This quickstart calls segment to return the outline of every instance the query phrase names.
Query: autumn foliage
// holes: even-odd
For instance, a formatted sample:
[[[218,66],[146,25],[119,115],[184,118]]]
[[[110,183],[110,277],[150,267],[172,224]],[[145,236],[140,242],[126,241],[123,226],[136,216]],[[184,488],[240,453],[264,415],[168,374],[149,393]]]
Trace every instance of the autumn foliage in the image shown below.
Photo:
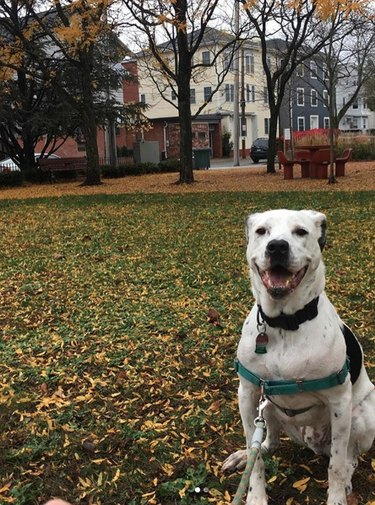
[[[232,366],[242,322],[252,303],[245,256],[243,218],[247,213],[272,207],[315,208],[327,212],[329,223],[329,238],[325,254],[329,295],[345,321],[354,328],[366,350],[366,364],[373,379],[374,301],[372,252],[374,203],[373,192],[298,192],[290,193],[215,193],[167,195],[99,195],[2,202],[0,207],[2,244],[0,290],[2,328],[0,374],[0,502],[27,505],[55,496],[69,498],[77,504],[120,505],[224,504],[229,503],[239,481],[239,474],[223,475],[220,468],[227,454],[245,444],[235,396],[238,382]],[[284,440],[281,450],[266,460],[269,495],[275,503],[293,505],[307,503],[317,505],[325,502],[327,470],[326,459],[316,457]],[[374,501],[373,489],[375,452],[366,456],[353,482],[363,505]]]

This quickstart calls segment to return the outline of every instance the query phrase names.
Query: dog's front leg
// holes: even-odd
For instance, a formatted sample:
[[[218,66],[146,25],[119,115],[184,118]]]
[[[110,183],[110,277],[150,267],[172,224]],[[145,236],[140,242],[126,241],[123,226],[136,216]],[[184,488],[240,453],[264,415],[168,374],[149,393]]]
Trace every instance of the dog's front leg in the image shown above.
[[[347,465],[348,447],[351,430],[351,414],[352,408],[351,385],[349,381],[338,387],[343,389],[342,393],[331,395],[330,402],[331,432],[331,450],[328,474],[328,480],[329,484],[327,505],[347,505],[346,493]]]

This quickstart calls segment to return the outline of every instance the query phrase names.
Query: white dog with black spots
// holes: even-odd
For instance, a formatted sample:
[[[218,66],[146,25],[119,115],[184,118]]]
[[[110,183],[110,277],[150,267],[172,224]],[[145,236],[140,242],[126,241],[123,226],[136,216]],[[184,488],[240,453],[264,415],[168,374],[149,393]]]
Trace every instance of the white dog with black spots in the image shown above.
[[[266,394],[268,401],[264,414],[267,425],[267,436],[261,448],[265,451],[275,449],[279,442],[280,433],[284,432],[293,439],[309,447],[319,454],[325,454],[329,457],[327,505],[347,505],[347,497],[352,491],[351,481],[360,454],[371,449],[375,434],[375,391],[363,365],[363,353],[358,341],[340,319],[325,293],[325,270],[321,252],[325,244],[326,218],[324,214],[308,210],[297,211],[281,209],[250,215],[247,220],[246,229],[248,243],[247,252],[252,288],[256,303],[245,321],[237,354],[240,365],[239,406],[248,448],[252,437],[261,387],[247,376],[254,376],[261,381],[286,381],[299,390],[286,394]],[[246,505],[267,505],[263,460],[258,456],[250,479]],[[231,454],[222,467],[230,471],[244,467],[247,459],[247,449]],[[310,389],[309,384],[322,384],[322,389]],[[350,373],[348,367],[347,355],[350,360]]]

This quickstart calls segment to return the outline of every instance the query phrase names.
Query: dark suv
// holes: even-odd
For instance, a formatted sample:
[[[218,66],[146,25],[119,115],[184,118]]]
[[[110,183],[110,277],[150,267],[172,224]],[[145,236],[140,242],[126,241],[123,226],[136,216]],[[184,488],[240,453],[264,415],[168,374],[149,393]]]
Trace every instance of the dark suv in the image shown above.
[[[267,159],[268,157],[268,138],[257,138],[253,143],[250,150],[250,158],[254,161],[252,162],[257,163],[262,159]]]

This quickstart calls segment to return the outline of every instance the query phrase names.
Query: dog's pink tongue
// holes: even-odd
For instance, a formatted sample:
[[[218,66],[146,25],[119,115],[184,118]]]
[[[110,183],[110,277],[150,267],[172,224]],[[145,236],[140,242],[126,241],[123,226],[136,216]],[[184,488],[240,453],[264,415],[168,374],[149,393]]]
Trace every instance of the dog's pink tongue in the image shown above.
[[[269,272],[268,270],[267,275],[269,282],[270,287],[282,287],[286,286],[289,282],[292,276],[292,274],[286,270],[282,269],[275,269],[270,271]]]

